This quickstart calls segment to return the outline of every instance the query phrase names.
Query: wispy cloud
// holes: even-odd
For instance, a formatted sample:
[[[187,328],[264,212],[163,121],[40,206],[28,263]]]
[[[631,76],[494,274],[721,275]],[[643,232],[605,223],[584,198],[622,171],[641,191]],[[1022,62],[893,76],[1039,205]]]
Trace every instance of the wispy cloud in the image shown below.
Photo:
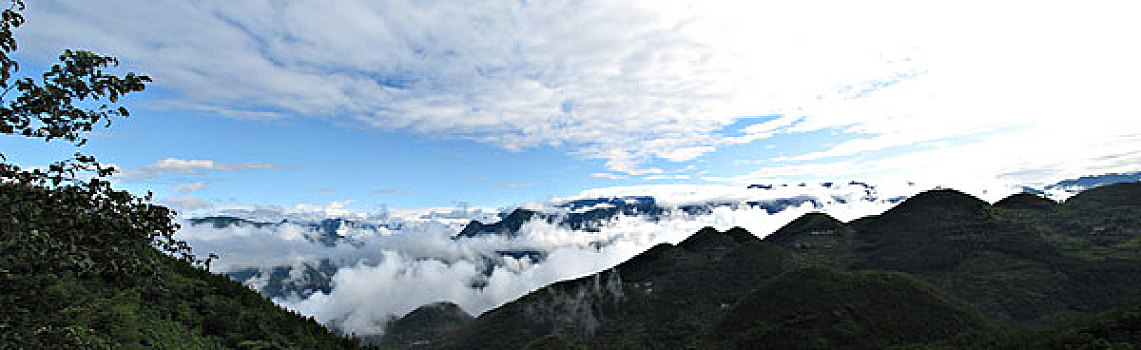
[[[188,196],[182,197],[167,197],[159,200],[160,203],[178,211],[189,212],[199,210],[209,209],[213,207],[213,203],[204,199]]]
[[[753,183],[769,181],[791,177],[809,177],[819,179],[851,178],[858,175],[870,173],[869,166],[848,162],[834,162],[832,163],[817,163],[768,167],[743,175],[721,177],[717,176],[702,176],[702,180],[713,182],[723,182],[743,185]]]
[[[621,179],[626,179],[629,177],[628,176],[620,174],[608,173],[592,173],[591,175],[592,177],[601,178],[605,178],[614,180]]]
[[[371,192],[375,194],[386,195],[406,195],[414,193],[410,190],[402,189],[378,189]]]
[[[206,182],[195,182],[193,183],[179,184],[171,187],[171,189],[178,192],[182,192],[186,193],[195,192],[206,186]]]
[[[122,171],[118,176],[127,179],[148,179],[170,174],[202,174],[213,171],[230,171],[281,168],[281,165],[265,163],[216,163],[210,160],[198,160],[171,158],[167,158],[141,167],[136,169],[130,169]],[[201,188],[201,185],[193,189]]]
[[[501,187],[508,188],[532,187],[534,185],[531,183],[502,183],[498,185]]]
[[[654,175],[646,176],[645,179],[650,180],[687,180],[691,178],[689,175],[683,174],[674,174],[672,175]]]

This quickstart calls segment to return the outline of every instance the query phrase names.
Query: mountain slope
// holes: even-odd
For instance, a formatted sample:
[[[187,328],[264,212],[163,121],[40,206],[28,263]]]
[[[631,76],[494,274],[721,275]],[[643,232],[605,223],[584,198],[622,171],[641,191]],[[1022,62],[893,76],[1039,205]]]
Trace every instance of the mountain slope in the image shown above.
[[[764,348],[775,349],[818,348],[849,349],[880,348],[898,344],[941,340],[969,331],[978,331],[991,328],[986,319],[977,311],[955,298],[906,274],[885,272],[845,272],[823,267],[810,267],[787,273],[762,283],[757,289],[745,296],[723,317],[704,334],[701,345],[707,348]]]

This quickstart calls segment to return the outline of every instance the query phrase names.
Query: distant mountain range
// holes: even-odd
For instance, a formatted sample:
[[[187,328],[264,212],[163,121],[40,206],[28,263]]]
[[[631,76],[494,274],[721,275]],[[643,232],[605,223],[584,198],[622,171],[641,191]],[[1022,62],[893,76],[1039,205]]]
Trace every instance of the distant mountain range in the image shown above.
[[[550,285],[484,314],[447,335],[394,345],[450,349],[565,348],[874,348],[904,345],[927,348],[1056,348],[1077,345],[1134,346],[1141,344],[1141,304],[1128,304],[1141,299],[1141,184],[1124,183],[1090,189],[1061,203],[1028,194],[1016,194],[993,205],[954,190],[929,190],[906,200],[885,213],[844,223],[819,213],[805,215],[762,240],[742,229],[703,229],[677,245],[661,244],[607,271]],[[389,339],[407,339],[400,330],[390,330]],[[1116,309],[1100,316],[1076,317]]]
[[[537,218],[556,225],[586,232],[595,232],[608,221],[619,215],[644,217],[649,220],[659,220],[661,215],[677,211],[690,215],[709,215],[714,209],[724,207],[735,209],[748,208],[761,209],[770,214],[808,204],[819,210],[829,203],[844,204],[853,201],[897,203],[907,197],[880,198],[874,186],[854,181],[847,185],[861,188],[861,194],[857,196],[836,194],[823,196],[798,195],[780,198],[773,198],[754,200],[711,200],[698,203],[689,203],[672,206],[659,204],[655,198],[650,196],[632,196],[573,200],[553,205],[549,212],[529,209],[516,209],[495,223],[487,224],[473,220],[456,236],[457,239],[490,234],[516,236],[522,224]],[[791,185],[770,185],[754,184],[747,187],[749,189],[771,189],[775,187],[787,187]],[[840,188],[829,181],[815,185],[826,188]],[[810,186],[802,183],[792,186],[803,187]]]
[[[1075,194],[1090,188],[1118,183],[1124,183],[1137,182],[1141,181],[1141,171],[1136,172],[1118,173],[1112,173],[1100,175],[1084,176],[1074,179],[1063,180],[1056,183],[1038,187],[1028,186],[1023,187],[1024,192],[1042,195],[1048,195],[1052,192],[1059,192]]]

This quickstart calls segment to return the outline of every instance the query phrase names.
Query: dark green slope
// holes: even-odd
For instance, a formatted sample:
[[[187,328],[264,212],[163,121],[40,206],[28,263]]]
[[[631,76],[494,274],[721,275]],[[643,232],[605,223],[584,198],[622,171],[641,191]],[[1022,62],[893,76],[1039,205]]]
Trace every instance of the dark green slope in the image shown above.
[[[961,301],[909,275],[889,272],[845,272],[823,267],[809,267],[784,274],[763,283],[754,291],[744,297],[701,338],[700,348],[794,349],[848,348],[853,349],[878,348],[907,343],[924,343],[949,338],[964,332],[991,329],[989,322],[980,313]]]
[[[389,322],[386,327],[384,335],[375,340],[369,339],[364,339],[364,343],[374,343],[383,348],[411,348],[425,345],[461,328],[472,322],[474,318],[457,305],[449,302],[439,302],[419,307],[401,318]]]
[[[1083,207],[1098,210],[1110,210],[1126,208],[1136,208],[1141,205],[1141,183],[1137,182],[1130,183],[1120,183],[1097,187],[1082,192],[1066,200],[1065,205],[1071,207]]]
[[[1094,188],[1081,193],[1065,201],[1058,210],[1048,217],[1049,222],[1055,233],[1062,235],[1054,237],[1058,243],[1074,253],[1070,254],[1086,258],[1124,257],[1135,258],[1141,257],[1136,254],[1123,255],[1110,253],[1123,251],[1128,252],[1137,252],[1141,251],[1141,195],[1141,183],[1120,183]]]
[[[1022,210],[1028,210],[1041,211],[1055,209],[1060,204],[1052,200],[1029,193],[1017,193],[1009,196],[995,203],[994,207],[1003,209]]]
[[[666,244],[659,245],[611,270],[579,279],[561,282],[538,290],[481,316],[469,326],[436,345],[441,348],[470,349],[476,348],[509,349],[537,341],[540,345],[548,341],[570,344],[589,344],[591,348],[678,348],[686,345],[705,327],[723,315],[730,305],[762,281],[784,271],[782,264],[785,254],[780,247],[761,241],[743,229],[732,229],[723,233],[707,227],[675,246]],[[559,338],[539,339],[553,334],[560,334]]]
[[[1132,303],[1102,313],[1077,317],[1043,329],[1013,330],[968,333],[943,341],[916,348],[935,349],[1141,349],[1141,303]]]

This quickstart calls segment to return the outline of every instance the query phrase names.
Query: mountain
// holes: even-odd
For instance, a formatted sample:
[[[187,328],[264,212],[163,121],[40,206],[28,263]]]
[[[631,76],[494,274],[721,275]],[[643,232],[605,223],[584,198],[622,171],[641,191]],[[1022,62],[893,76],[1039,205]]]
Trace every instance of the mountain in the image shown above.
[[[1045,190],[1060,189],[1076,190],[1078,191],[1111,184],[1120,183],[1137,182],[1141,181],[1141,172],[1129,172],[1127,173],[1114,173],[1092,176],[1083,176],[1076,179],[1070,179],[1061,181],[1044,187]]]
[[[1043,186],[1023,186],[1023,192],[1038,195],[1045,195],[1065,197],[1069,195],[1079,193],[1092,188],[1119,183],[1135,183],[1141,181],[1141,170],[1136,172],[1116,173],[1111,173],[1099,175],[1088,175],[1073,179],[1068,179]]]
[[[764,238],[764,240],[788,249],[797,254],[789,254],[789,259],[795,260],[794,264],[798,266],[810,264],[816,264],[841,268],[846,268],[851,264],[855,230],[825,213],[808,213],[796,219]]]
[[[1036,195],[1029,193],[1013,194],[993,204],[997,208],[1014,210],[1021,209],[1042,211],[1052,209],[1058,206],[1058,202]]]
[[[906,344],[955,348],[957,344],[1011,344],[1007,335],[1017,337],[1036,329],[1068,329],[1086,333],[1052,337],[1059,345],[1070,339],[1136,342],[1136,331],[1126,326],[1136,324],[1136,307],[1111,313],[1108,320],[1072,325],[1084,315],[1111,310],[1141,299],[1141,249],[1141,183],[1122,183],[1093,188],[1062,203],[1019,195],[992,204],[952,189],[929,190],[903,201],[885,213],[844,223],[819,212],[802,216],[761,240],[739,227],[723,232],[706,227],[676,245],[660,244],[607,271],[550,285],[484,314],[469,325],[430,345],[435,348],[511,348],[545,345],[573,348],[659,348],[794,347],[881,347]]]
[[[279,222],[261,222],[230,216],[207,216],[209,217],[187,219],[187,223],[191,226],[206,226],[218,229],[222,229],[230,227],[245,228],[249,227],[256,228],[276,228],[287,225],[294,225],[304,229],[304,236],[308,241],[328,247],[332,247],[338,244],[347,244],[358,248],[363,246],[363,242],[349,233],[361,232],[368,234],[378,234],[381,229],[395,228],[385,224],[374,224],[339,218],[327,218],[315,221],[303,221],[284,219]]]
[[[620,215],[645,217],[654,221],[668,209],[658,205],[653,197],[641,196],[630,196],[626,197],[597,198],[573,200],[556,204],[545,211],[526,209],[515,209],[495,223],[485,224],[473,219],[455,238],[468,238],[483,235],[503,235],[513,237],[517,235],[522,225],[530,220],[538,219],[574,230],[589,232],[595,232],[610,219]]]
[[[313,221],[283,219],[278,222],[261,222],[232,216],[210,216],[188,219],[187,224],[192,227],[201,226],[215,229],[246,228],[278,230],[288,226],[300,228],[305,240],[317,246],[329,248],[345,245],[357,248],[364,248],[365,238],[383,235],[381,230],[396,228],[395,225],[368,223],[340,218],[329,218]],[[294,296],[305,298],[316,292],[330,293],[332,277],[340,266],[339,262],[325,258],[308,261],[304,261],[291,265],[238,268],[224,272],[235,280],[255,288],[270,299]]]
[[[661,203],[653,196],[634,196],[579,199],[557,203],[543,209],[516,209],[508,214],[501,215],[499,222],[489,223],[473,220],[454,238],[459,239],[490,235],[517,236],[523,224],[531,220],[540,220],[576,231],[595,232],[609,221],[619,216],[633,216],[652,221],[660,220],[663,215],[677,212],[689,215],[709,215],[714,209],[726,207],[734,209],[749,208],[761,209],[770,214],[807,204],[819,209],[830,203],[844,204],[855,201],[897,203],[907,197],[880,198],[874,186],[854,181],[845,186],[853,188],[853,193],[822,195],[793,194],[772,198],[772,193],[761,196],[771,198],[745,200],[711,199],[669,205]],[[773,185],[756,185],[749,185],[746,189],[772,189]],[[818,186],[825,188],[840,188],[840,186],[826,181]],[[797,187],[807,187],[806,183]]]
[[[220,229],[233,226],[236,227],[254,227],[258,228],[276,225],[272,223],[257,222],[236,217],[220,216],[207,216],[209,217],[193,218],[187,220],[189,224],[193,226],[202,225],[208,225],[216,229]]]
[[[254,288],[270,299],[296,297],[307,298],[317,292],[328,294],[332,289],[332,278],[339,268],[337,264],[328,259],[321,259],[313,262],[304,262],[297,266],[277,266],[265,269],[261,268],[245,268],[227,272],[226,274],[236,281],[243,282],[248,286]],[[301,271],[293,271],[299,267]]]
[[[516,209],[496,223],[490,224],[483,224],[473,219],[455,238],[474,237],[484,235],[501,235],[511,237],[516,236],[524,223],[528,222],[538,214],[536,211],[524,209]]]

